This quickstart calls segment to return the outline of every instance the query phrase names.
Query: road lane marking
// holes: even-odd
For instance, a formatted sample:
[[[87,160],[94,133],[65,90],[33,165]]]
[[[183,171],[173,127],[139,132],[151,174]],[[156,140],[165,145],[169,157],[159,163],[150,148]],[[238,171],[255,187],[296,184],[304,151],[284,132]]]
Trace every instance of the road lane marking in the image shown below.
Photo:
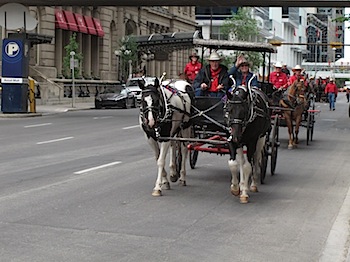
[[[62,138],[51,140],[39,142],[37,142],[38,145],[43,144],[58,142],[71,139],[75,138],[73,137],[65,137],[63,138]]]
[[[53,123],[43,123],[41,124],[29,125],[23,127],[25,128],[38,127],[50,125]]]
[[[122,128],[124,130],[136,128],[141,126],[139,125],[133,125],[135,126],[130,126]]]
[[[106,164],[94,167],[82,170],[74,172],[74,174],[77,174],[78,175],[86,173],[92,171],[100,169],[107,167],[113,166],[122,163],[119,161],[115,161],[117,162],[113,162]]]
[[[106,119],[113,118],[113,116],[105,116],[101,117],[95,117],[92,119]]]

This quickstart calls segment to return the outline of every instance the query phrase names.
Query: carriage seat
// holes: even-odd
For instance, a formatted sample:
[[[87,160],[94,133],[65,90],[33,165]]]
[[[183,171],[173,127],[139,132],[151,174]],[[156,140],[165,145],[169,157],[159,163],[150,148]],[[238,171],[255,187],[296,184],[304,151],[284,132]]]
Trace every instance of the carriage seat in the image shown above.
[[[223,98],[216,97],[200,96],[196,96],[195,98],[194,107],[198,110],[194,110],[194,115],[197,115],[198,111],[199,110],[204,112],[204,114],[208,116],[221,124],[225,125],[224,118],[224,103],[222,99]],[[202,126],[205,125],[209,127],[210,127],[210,129],[218,130],[220,128],[211,121],[203,116],[196,116],[193,120],[194,124]],[[205,111],[209,109],[211,109],[209,111]]]

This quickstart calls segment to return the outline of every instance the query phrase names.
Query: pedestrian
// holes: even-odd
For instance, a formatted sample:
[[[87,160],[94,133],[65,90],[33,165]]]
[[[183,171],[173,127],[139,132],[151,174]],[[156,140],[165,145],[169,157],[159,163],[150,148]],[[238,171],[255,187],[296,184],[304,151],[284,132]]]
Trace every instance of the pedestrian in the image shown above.
[[[287,89],[288,85],[288,79],[287,75],[283,72],[282,71],[282,65],[280,62],[276,62],[274,66],[275,67],[275,71],[270,74],[269,81],[272,84],[275,89],[279,89],[283,90]]]
[[[333,78],[330,78],[328,83],[325,88],[325,93],[328,97],[329,105],[330,112],[332,109],[334,112],[335,108],[335,100],[337,96],[338,92],[338,89],[335,83]]]
[[[195,53],[193,53],[189,56],[190,62],[187,63],[184,69],[184,72],[186,76],[188,81],[192,84],[196,76],[201,69],[202,68],[202,64],[199,61],[199,56]]]
[[[230,80],[227,73],[227,67],[221,64],[222,59],[217,52],[212,52],[208,58],[209,64],[202,68],[198,73],[193,83],[193,87],[195,91],[195,95],[199,96],[223,97],[228,89],[230,88]]]
[[[240,54],[237,58],[235,65],[229,70],[228,75],[232,75],[234,78],[236,82],[236,86],[248,86],[250,79],[251,81],[251,86],[258,87],[258,81],[257,79],[251,71],[250,73],[250,69],[249,69],[251,65],[244,56],[243,54]]]

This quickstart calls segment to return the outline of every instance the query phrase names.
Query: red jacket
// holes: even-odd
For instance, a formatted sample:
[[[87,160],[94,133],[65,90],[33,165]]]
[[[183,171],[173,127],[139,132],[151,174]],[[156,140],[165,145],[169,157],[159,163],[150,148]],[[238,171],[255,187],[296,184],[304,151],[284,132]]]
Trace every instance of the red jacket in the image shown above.
[[[329,82],[326,86],[325,88],[325,92],[326,94],[329,93],[333,93],[337,95],[338,93],[338,89],[335,83],[333,83]]]
[[[270,83],[272,83],[274,87],[279,88],[287,88],[288,86],[288,78],[286,74],[282,72],[272,72],[269,79]]]
[[[196,63],[192,64],[192,62],[187,63],[185,67],[184,72],[189,80],[193,82],[196,76],[202,67],[202,65],[201,63],[197,61]]]
[[[291,75],[288,81],[288,86],[292,85],[297,79],[297,76],[296,75],[292,75],[292,77]],[[304,84],[306,87],[307,85],[307,81],[305,81],[305,78],[302,76],[300,76],[300,79],[304,80]]]

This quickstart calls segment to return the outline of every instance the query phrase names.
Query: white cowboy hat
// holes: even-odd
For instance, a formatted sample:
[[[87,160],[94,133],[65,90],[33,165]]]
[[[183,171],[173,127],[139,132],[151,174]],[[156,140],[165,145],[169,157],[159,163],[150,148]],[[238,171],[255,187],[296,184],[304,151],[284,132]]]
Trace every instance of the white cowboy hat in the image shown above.
[[[282,68],[282,64],[280,62],[276,62],[274,65],[274,67],[278,68]]]
[[[208,60],[209,61],[220,61],[223,59],[217,54],[219,53],[213,52],[212,52],[209,57]]]
[[[334,81],[334,79],[332,78],[330,78],[329,81]]]
[[[296,65],[292,70],[292,71],[299,70],[303,70],[303,67],[302,69],[300,65]]]

